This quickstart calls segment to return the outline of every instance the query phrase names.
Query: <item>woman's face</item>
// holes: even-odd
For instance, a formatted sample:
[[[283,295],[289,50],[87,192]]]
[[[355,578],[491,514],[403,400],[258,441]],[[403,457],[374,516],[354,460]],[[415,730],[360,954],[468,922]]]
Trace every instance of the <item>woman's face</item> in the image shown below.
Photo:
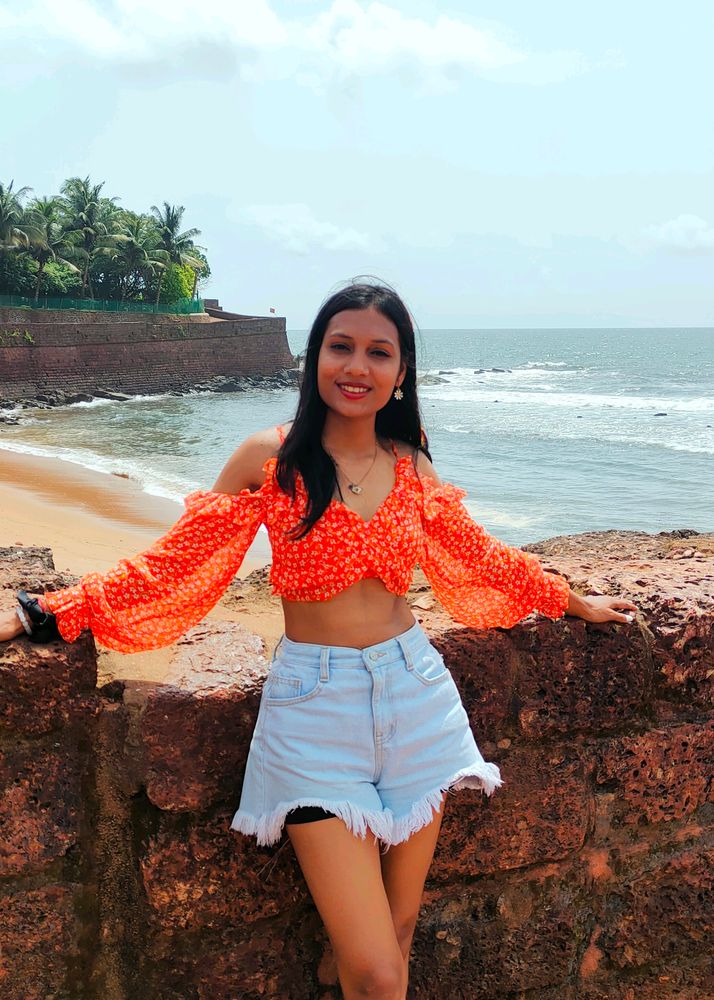
[[[329,408],[344,416],[364,416],[375,413],[387,404],[396,386],[401,384],[406,373],[406,366],[402,365],[397,328],[388,318],[374,308],[359,310],[345,310],[335,314],[330,320],[324,335],[317,362],[317,380],[320,396]]]

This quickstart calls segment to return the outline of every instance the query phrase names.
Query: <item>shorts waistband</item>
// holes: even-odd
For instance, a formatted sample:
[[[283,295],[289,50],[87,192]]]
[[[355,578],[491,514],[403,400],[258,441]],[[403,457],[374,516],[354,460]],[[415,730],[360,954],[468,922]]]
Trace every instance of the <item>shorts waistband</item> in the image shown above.
[[[420,623],[416,622],[408,630],[387,640],[362,648],[343,646],[333,646],[293,641],[283,634],[276,647],[274,657],[284,655],[294,662],[313,663],[323,663],[328,660],[330,669],[350,668],[371,669],[375,667],[382,667],[405,658],[407,662],[430,642]]]

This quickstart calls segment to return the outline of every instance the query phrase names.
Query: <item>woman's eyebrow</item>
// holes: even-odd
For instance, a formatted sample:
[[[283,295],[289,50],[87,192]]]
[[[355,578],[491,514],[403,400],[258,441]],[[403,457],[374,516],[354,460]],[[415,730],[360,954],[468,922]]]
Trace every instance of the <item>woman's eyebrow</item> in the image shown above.
[[[375,338],[370,340],[371,343],[380,344],[386,344],[394,348],[394,343],[390,340],[386,338]],[[351,340],[355,339],[350,335],[340,331],[331,331],[329,335],[342,337]]]

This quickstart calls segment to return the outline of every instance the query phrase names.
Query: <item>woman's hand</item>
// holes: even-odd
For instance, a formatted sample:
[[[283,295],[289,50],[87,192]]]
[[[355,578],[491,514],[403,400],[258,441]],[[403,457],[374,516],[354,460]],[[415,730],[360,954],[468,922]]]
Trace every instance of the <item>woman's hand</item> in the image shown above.
[[[578,617],[591,622],[602,622],[613,621],[625,623],[633,622],[633,616],[616,609],[629,609],[633,611],[637,611],[637,606],[630,601],[620,598],[603,595],[598,595],[582,597],[570,589],[570,599],[566,614]]]
[[[21,622],[14,609],[10,610],[0,611],[0,641],[7,641],[17,637],[19,635],[25,634],[25,630]]]

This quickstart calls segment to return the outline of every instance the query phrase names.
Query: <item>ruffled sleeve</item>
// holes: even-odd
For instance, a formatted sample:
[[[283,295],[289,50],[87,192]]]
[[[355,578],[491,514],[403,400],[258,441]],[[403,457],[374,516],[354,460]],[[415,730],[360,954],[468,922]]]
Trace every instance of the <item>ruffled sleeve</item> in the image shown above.
[[[491,535],[472,519],[462,502],[466,491],[447,483],[439,485],[430,477],[422,477],[424,542],[420,563],[435,595],[454,620],[474,628],[504,627],[509,628],[535,610],[553,619],[562,617],[569,603],[569,586],[565,578],[545,571],[535,555],[507,545]]]
[[[236,495],[202,490],[193,492],[184,499],[185,511],[178,521],[148,549],[131,558],[121,560],[106,573],[88,573],[75,586],[58,591],[44,592],[43,601],[55,615],[61,636],[67,641],[73,642],[84,629],[89,628],[101,644],[124,653],[143,651],[168,645],[205,617],[225,591],[239,568],[264,516],[265,492],[262,488],[254,493],[246,489]]]

